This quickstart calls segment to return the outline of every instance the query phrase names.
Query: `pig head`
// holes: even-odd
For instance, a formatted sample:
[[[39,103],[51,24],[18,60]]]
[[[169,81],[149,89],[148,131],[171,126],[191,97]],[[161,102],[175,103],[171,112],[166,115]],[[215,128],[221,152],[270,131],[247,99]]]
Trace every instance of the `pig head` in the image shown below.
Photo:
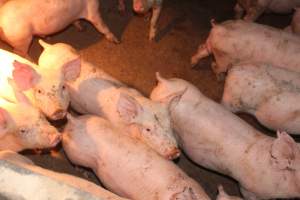
[[[50,148],[56,146],[61,139],[61,137],[56,128],[50,125],[46,119],[38,109],[29,104],[29,102],[23,101],[24,99],[17,103],[12,103],[0,97],[0,150],[4,150],[21,151],[27,149],[35,149]]]

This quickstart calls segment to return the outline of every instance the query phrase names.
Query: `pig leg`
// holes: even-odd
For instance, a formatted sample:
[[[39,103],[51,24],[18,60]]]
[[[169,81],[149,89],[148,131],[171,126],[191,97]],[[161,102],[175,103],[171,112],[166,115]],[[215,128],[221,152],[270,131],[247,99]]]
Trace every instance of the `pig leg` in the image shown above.
[[[14,41],[12,40],[8,42],[14,49],[12,50],[17,54],[18,54],[23,57],[27,58],[29,57],[27,53],[30,45],[32,41],[32,35],[29,36],[23,39],[14,40]]]
[[[159,17],[162,9],[162,5],[158,6],[156,6],[153,8],[151,21],[150,23],[150,27],[149,40],[152,41],[154,40],[157,33],[157,26]]]
[[[243,16],[245,10],[241,7],[239,3],[236,3],[235,8],[234,6],[235,15],[235,19],[241,19]]]
[[[103,20],[99,15],[97,10],[91,12],[96,14],[90,15],[85,19],[92,23],[99,32],[104,34],[107,39],[112,42],[116,43],[120,43],[120,42],[109,29],[106,24],[105,24]]]
[[[240,191],[245,200],[259,200],[259,199],[255,194],[240,186]]]
[[[205,44],[201,44],[198,48],[197,53],[191,57],[191,63],[192,67],[196,66],[202,58],[204,58],[210,55],[211,53],[211,52],[207,45],[207,41]]]
[[[256,6],[258,7],[254,7],[250,8],[244,17],[244,20],[250,22],[256,21],[259,16],[265,11],[265,8],[260,6]]]

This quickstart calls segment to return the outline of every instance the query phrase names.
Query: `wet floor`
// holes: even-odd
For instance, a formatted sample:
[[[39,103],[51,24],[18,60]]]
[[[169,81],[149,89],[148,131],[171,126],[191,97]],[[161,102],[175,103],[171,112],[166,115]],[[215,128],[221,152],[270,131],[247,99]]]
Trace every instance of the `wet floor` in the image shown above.
[[[219,101],[221,97],[224,83],[221,81],[218,82],[210,67],[211,58],[205,59],[193,70],[189,63],[191,55],[195,52],[199,43],[204,41],[210,30],[210,20],[214,19],[218,22],[230,19],[234,16],[233,9],[235,0],[166,0],[164,4],[164,8],[159,25],[159,33],[156,42],[148,42],[149,21],[144,17],[134,15],[128,6],[127,14],[120,15],[117,9],[117,0],[101,0],[101,11],[104,18],[111,30],[123,41],[118,45],[113,44],[104,39],[89,23],[82,21],[85,29],[83,32],[79,32],[72,26],[61,32],[45,39],[48,43],[64,42],[70,44],[80,50],[83,58],[109,73],[125,83],[141,91],[143,94],[148,95],[156,83],[155,76],[155,72],[159,71],[164,77],[177,77],[185,79],[193,83],[206,95],[216,101]],[[180,159],[175,162],[188,174],[199,182],[210,196],[215,199],[217,192],[217,186],[221,183],[229,194],[239,195],[238,187],[235,181],[229,178],[202,168],[194,164],[183,155]],[[74,168],[66,159],[60,146],[53,158],[50,154],[32,155],[24,152],[38,164],[46,168],[61,172],[71,173],[88,179],[98,183],[94,175],[89,171],[82,169]],[[266,14],[260,18],[259,22],[276,26],[281,28],[287,26],[291,17],[290,15],[274,15]],[[42,50],[35,39],[30,50],[30,55],[35,61]],[[244,115],[242,117],[255,126],[261,129],[254,119],[248,116]],[[9,47],[1,43],[2,48],[10,49]],[[131,2],[127,2],[129,6]]]

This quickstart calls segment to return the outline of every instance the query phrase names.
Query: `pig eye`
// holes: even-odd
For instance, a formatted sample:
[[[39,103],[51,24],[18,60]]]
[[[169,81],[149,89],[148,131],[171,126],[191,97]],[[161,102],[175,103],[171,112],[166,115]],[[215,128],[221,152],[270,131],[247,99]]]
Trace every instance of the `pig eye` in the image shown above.
[[[152,130],[150,128],[146,128],[146,131],[149,132]]]
[[[38,89],[37,92],[38,94],[42,94],[44,92],[40,89]]]
[[[67,89],[66,88],[63,84],[62,89],[63,90]]]
[[[22,134],[23,135],[27,133],[27,129],[23,128],[22,127],[19,131],[21,135]]]

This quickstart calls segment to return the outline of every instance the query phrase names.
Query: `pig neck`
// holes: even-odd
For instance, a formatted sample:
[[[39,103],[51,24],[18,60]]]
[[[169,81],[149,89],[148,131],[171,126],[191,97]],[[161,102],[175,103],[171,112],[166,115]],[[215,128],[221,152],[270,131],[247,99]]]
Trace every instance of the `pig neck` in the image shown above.
[[[226,163],[230,165],[230,162],[235,163],[244,156],[244,152],[248,146],[254,143],[255,144],[260,137],[262,139],[266,137],[259,133],[253,128],[230,112],[226,110],[220,105],[211,100],[199,93],[196,95],[190,95],[188,93],[183,95],[177,105],[171,107],[171,114],[172,118],[175,123],[175,129],[179,136],[183,148],[187,153],[189,155],[194,155],[196,153],[205,160],[206,156],[209,154],[211,158],[205,165],[206,167],[220,171],[227,174],[224,170],[224,167],[219,167],[220,163]],[[218,155],[218,151],[222,151],[223,156]],[[202,149],[202,151],[197,151],[197,149]]]

